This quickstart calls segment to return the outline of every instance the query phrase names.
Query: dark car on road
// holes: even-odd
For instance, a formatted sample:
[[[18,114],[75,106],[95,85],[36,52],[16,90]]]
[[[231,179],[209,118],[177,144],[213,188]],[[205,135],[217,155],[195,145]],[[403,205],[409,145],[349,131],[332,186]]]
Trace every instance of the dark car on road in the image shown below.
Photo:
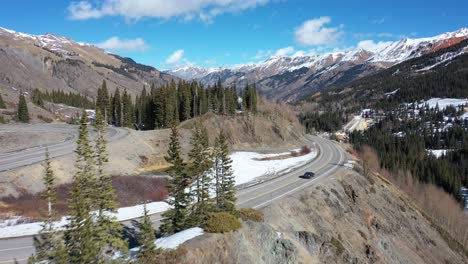
[[[304,175],[301,176],[301,178],[307,179],[311,179],[316,175],[312,172],[305,172]]]

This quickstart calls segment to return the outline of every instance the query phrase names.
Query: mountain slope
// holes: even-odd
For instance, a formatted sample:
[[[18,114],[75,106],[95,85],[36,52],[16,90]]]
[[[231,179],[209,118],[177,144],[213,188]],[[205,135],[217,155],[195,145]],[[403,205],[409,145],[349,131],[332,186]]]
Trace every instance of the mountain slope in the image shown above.
[[[121,89],[127,89],[130,94],[138,94],[144,85],[159,84],[166,83],[173,79],[178,80],[178,78],[159,71],[152,67],[139,64],[128,58],[124,58],[108,53],[103,50],[89,44],[79,43],[67,38],[51,34],[39,35],[31,35],[0,28],[0,86],[6,89],[30,91],[35,88],[43,90],[60,90],[78,93],[92,97],[96,95],[97,89],[101,84],[103,80],[107,81],[108,87],[112,92],[117,86]]]
[[[186,79],[196,79],[205,84],[214,85],[219,78],[226,84],[235,83],[241,87],[248,83],[256,83],[260,92],[272,99],[282,98],[288,101],[294,101],[330,86],[344,84],[410,59],[457,44],[468,37],[468,28],[464,28],[457,31],[445,33],[434,37],[414,39],[405,38],[399,41],[380,43],[372,45],[365,45],[356,49],[319,55],[290,57],[274,56],[263,62],[256,64],[243,65],[230,68],[205,69],[196,67],[187,67],[166,72]]]
[[[397,106],[402,103],[409,103],[434,97],[440,97],[447,98],[451,97],[458,98],[464,98],[468,97],[468,90],[466,89],[468,82],[468,39],[455,45],[432,52],[417,58],[406,61],[373,75],[357,80],[346,85],[339,86],[328,90],[307,99],[307,101],[318,102],[324,107],[328,109],[337,107],[341,110],[345,109],[349,112],[355,112],[363,108],[377,108],[390,109]]]

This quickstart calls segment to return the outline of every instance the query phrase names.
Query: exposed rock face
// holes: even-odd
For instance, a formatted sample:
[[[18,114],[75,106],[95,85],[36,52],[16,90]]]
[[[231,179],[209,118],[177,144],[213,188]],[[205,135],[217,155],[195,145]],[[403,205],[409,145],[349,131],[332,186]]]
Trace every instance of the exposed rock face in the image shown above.
[[[435,263],[467,263],[468,259],[463,253],[452,250],[431,224],[406,197],[399,192],[394,186],[379,178],[373,178],[369,180],[353,171],[345,171],[316,187],[312,187],[263,209],[266,215],[265,223],[244,222],[244,227],[238,232],[225,235],[209,234],[187,243],[189,251],[187,257],[191,263]]]
[[[127,89],[129,93],[134,95],[139,94],[144,85],[161,84],[168,83],[173,79],[178,82],[178,78],[161,72],[152,67],[139,64],[128,58],[123,58],[106,52],[92,45],[76,42],[67,38],[50,34],[42,35],[31,35],[0,28],[0,85],[1,89],[29,92],[35,88],[43,90],[62,90],[68,92],[78,92],[91,98],[94,97],[103,80],[107,80],[107,85],[111,93],[117,86],[121,89]]]

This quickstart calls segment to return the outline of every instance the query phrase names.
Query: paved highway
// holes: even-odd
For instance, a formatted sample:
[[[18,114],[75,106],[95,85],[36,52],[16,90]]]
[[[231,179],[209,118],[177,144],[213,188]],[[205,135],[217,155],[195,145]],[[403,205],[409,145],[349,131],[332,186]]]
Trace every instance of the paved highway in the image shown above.
[[[0,132],[13,132],[22,130],[37,133],[48,133],[52,132],[57,133],[62,133],[66,135],[65,141],[44,145],[39,145],[24,149],[4,153],[0,153],[0,172],[18,168],[40,162],[44,161],[45,155],[45,149],[48,148],[51,157],[54,158],[73,153],[76,147],[76,142],[78,126],[52,124],[30,125],[25,125],[20,124],[16,125],[0,125]],[[120,128],[108,127],[107,137],[108,141],[114,141],[123,138],[128,135],[128,130]]]
[[[294,171],[277,178],[237,191],[238,205],[239,208],[259,208],[266,207],[274,201],[312,185],[318,184],[324,179],[332,175],[341,168],[346,160],[346,153],[333,142],[319,137],[310,137],[320,149],[320,155],[310,163]],[[32,236],[21,237],[8,239],[0,239],[0,264],[21,263],[25,263],[27,258],[34,252]],[[298,177],[306,171],[313,171],[317,175],[312,179],[303,179]],[[159,222],[161,218],[160,214],[156,214],[151,216],[155,228],[159,227]],[[127,221],[122,223],[131,227],[131,221]]]

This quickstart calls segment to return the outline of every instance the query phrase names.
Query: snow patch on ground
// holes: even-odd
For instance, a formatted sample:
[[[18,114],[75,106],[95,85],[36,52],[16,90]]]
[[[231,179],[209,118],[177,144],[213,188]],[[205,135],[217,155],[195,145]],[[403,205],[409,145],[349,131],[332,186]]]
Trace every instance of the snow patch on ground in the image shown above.
[[[439,158],[443,156],[447,155],[448,150],[446,149],[440,149],[436,150],[426,150],[437,158]]]
[[[33,223],[21,224],[15,225],[2,227],[0,225],[0,238],[14,237],[21,236],[35,235],[39,233],[42,228],[42,222],[37,222]],[[143,205],[137,205],[135,206],[119,208],[117,213],[112,213],[119,221],[123,221],[144,216],[143,215]],[[160,213],[168,209],[169,205],[164,202],[153,202],[147,204],[147,208],[150,214]],[[54,226],[56,230],[63,230],[68,223],[67,217],[61,217],[63,218],[59,221],[54,222]]]
[[[203,234],[204,234],[203,228],[195,227],[174,234],[170,236],[160,238],[155,241],[155,244],[157,248],[166,249],[175,249],[185,242]],[[139,250],[139,247],[134,248],[130,249],[130,254],[132,258],[135,258]]]
[[[231,154],[232,164],[236,181],[236,185],[240,185],[246,183],[264,175],[284,173],[306,164],[316,157],[317,152],[313,150],[308,154],[301,156],[278,160],[260,160],[258,159],[289,154],[289,152],[276,154],[263,154],[252,152],[236,152]]]
[[[156,240],[156,246],[163,249],[175,249],[180,245],[187,241],[192,239],[203,234],[204,233],[203,229],[198,227],[194,227],[177,233],[167,237],[163,237]]]
[[[432,98],[422,103],[418,106],[423,107],[427,104],[429,105],[429,108],[435,108],[438,104],[438,106],[440,110],[444,109],[450,105],[454,106],[455,107],[463,105],[467,103],[468,99],[466,98],[459,99],[455,98]]]

